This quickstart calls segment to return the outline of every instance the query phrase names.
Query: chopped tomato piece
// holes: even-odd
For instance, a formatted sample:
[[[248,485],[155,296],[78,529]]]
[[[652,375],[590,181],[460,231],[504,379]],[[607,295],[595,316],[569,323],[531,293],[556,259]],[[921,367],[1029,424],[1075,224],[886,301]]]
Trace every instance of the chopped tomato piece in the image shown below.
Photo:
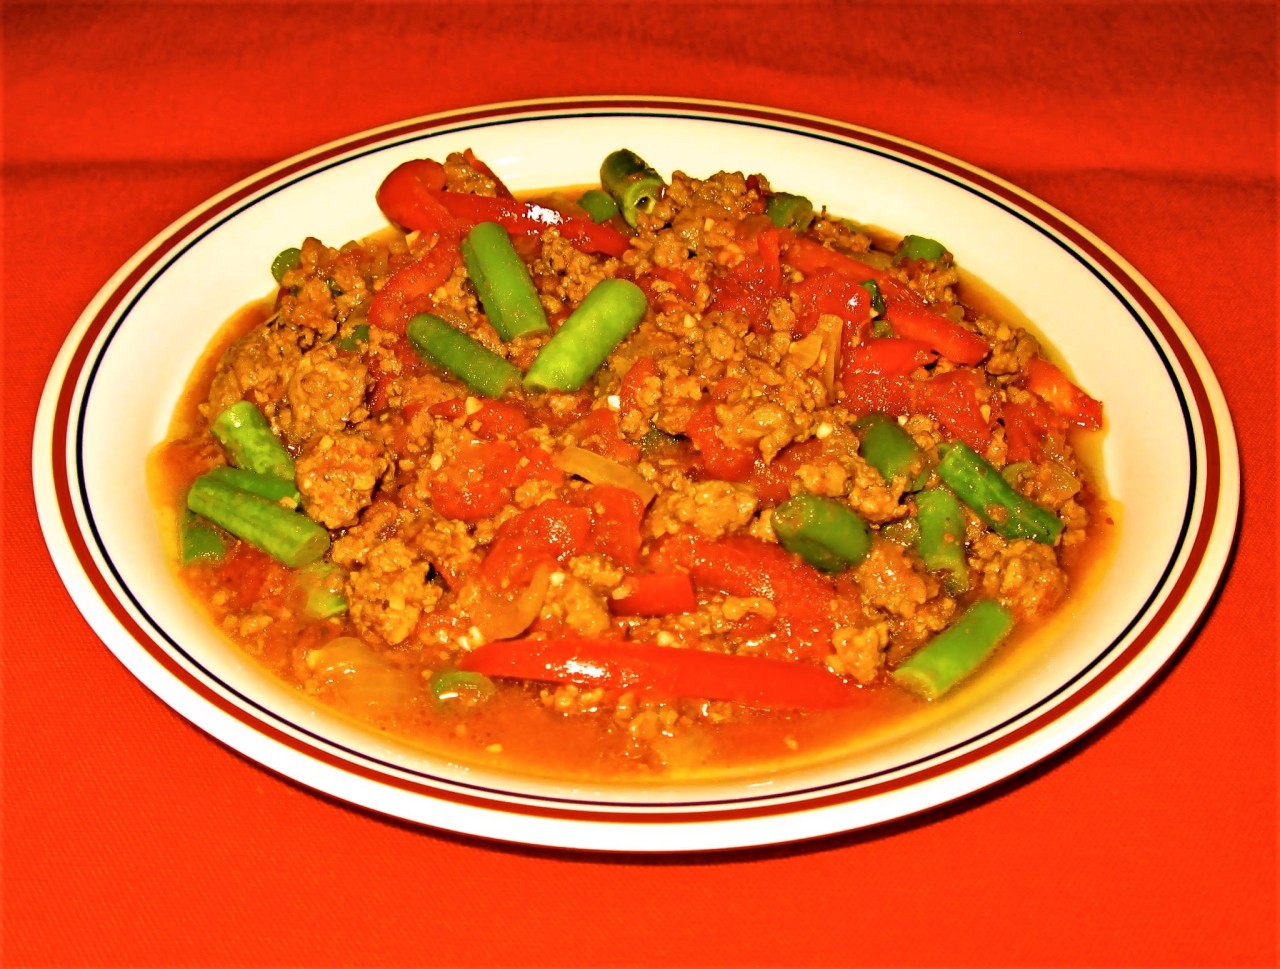
[[[845,323],[845,343],[856,342],[855,333],[859,339],[870,325],[872,317],[870,294],[857,280],[825,269],[814,274],[793,288],[792,297],[798,314],[793,333],[800,337],[812,332],[822,314],[833,314]]]
[[[927,366],[936,360],[938,354],[926,342],[903,338],[870,338],[847,352],[844,368],[849,371],[872,373],[887,376],[906,376],[922,366]]]
[[[713,272],[708,282],[713,294],[709,309],[736,313],[743,316],[753,331],[767,332],[769,327],[767,318],[771,300],[785,295],[780,257],[780,232],[765,216],[759,216],[766,227],[755,226],[738,237],[746,255],[739,263]]]
[[[777,454],[772,462],[767,464],[757,459],[747,480],[760,500],[767,504],[776,504],[786,500],[791,496],[790,485],[797,476],[800,466],[815,459],[821,453],[822,445],[815,437],[802,442],[789,445]]]
[[[380,355],[374,357],[369,366],[369,372],[374,382],[369,397],[369,410],[376,414],[383,412],[388,405],[388,399],[392,383],[406,370],[412,371],[421,364],[421,359],[408,341],[402,338],[398,338],[390,343],[391,354],[398,366]]]
[[[981,378],[972,370],[955,370],[921,379],[891,372],[887,373],[846,368],[841,376],[847,405],[857,413],[884,413],[895,417],[919,413],[932,417],[946,430],[981,453],[990,441],[992,423],[996,416],[990,411],[993,402],[987,402],[989,416],[983,416],[983,400],[978,396],[983,383]]]
[[[758,453],[753,449],[735,448],[725,443],[718,435],[714,401],[708,401],[701,406],[687,425],[686,433],[703,460],[703,466],[707,476],[724,481],[745,481],[752,472]]]
[[[626,464],[633,464],[639,460],[641,452],[639,447],[626,440],[622,435],[619,426],[617,412],[607,407],[600,407],[591,411],[586,418],[577,425],[577,433],[579,444],[583,447],[616,461]]]
[[[496,514],[512,499],[511,477],[514,473],[518,456],[517,449],[509,443],[476,441],[464,446],[444,464],[431,486],[431,499],[434,509],[445,517],[468,522],[475,522]]]
[[[1042,401],[1033,399],[1023,403],[1009,402],[1004,404],[1001,411],[1001,421],[1004,425],[1007,448],[1007,458],[1009,462],[1029,461],[1040,462],[1043,457],[1043,441],[1052,433],[1065,434],[1065,422]]]
[[[553,499],[522,512],[503,524],[480,567],[481,574],[497,585],[506,580],[512,587],[526,584],[538,566],[546,562],[559,563],[569,557],[587,552],[592,548],[592,518],[590,510],[559,499]]]
[[[1102,404],[1070,381],[1062,370],[1050,362],[1037,357],[1028,362],[1027,369],[1027,390],[1046,400],[1057,413],[1069,422],[1086,429],[1096,430],[1102,426]]]
[[[515,437],[531,427],[532,423],[521,409],[513,404],[498,400],[480,400],[479,408],[464,421],[466,428],[483,440],[492,440]],[[438,402],[429,406],[428,413],[449,420],[459,420],[466,416],[467,398],[457,397]]]
[[[697,292],[697,285],[692,278],[682,271],[662,266],[653,266],[643,275],[635,280],[648,297],[650,304],[659,306],[663,312],[670,312],[679,305],[679,299],[692,302]],[[661,288],[654,286],[659,281],[668,285]]]
[[[609,485],[595,485],[570,493],[568,500],[589,510],[591,514],[591,535],[594,548],[622,565],[634,566],[639,564],[642,539],[640,527],[644,512],[644,503],[636,493],[625,488]]]
[[[432,507],[442,516],[471,523],[492,516],[512,500],[516,488],[535,477],[557,483],[563,480],[563,473],[554,463],[550,455],[538,447],[518,447],[506,441],[476,440],[462,446],[443,466],[431,485]]]

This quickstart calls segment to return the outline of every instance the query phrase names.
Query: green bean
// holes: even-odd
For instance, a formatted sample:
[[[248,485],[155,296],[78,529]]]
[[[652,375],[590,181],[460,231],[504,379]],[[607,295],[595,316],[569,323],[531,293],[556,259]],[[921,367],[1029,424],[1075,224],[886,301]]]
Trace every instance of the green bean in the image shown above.
[[[883,525],[880,530],[880,536],[901,546],[914,548],[918,545],[919,525],[916,517],[906,517]]]
[[[206,477],[238,489],[267,498],[278,503],[284,502],[291,507],[296,507],[300,500],[300,494],[292,481],[272,475],[267,475],[248,470],[224,466],[215,468],[206,473]]]
[[[942,457],[936,469],[943,481],[998,534],[1009,540],[1026,538],[1049,545],[1056,543],[1064,524],[1053,512],[1034,503],[1013,489],[994,468],[963,443],[938,446]]]
[[[774,509],[771,519],[773,529],[783,547],[797,554],[820,570],[831,572],[842,571],[860,563],[870,551],[872,540],[869,526],[846,505],[833,499],[805,493],[789,499]]]
[[[439,317],[423,312],[411,318],[407,327],[406,334],[412,346],[424,359],[460,380],[476,393],[493,398],[498,398],[520,383],[520,372],[513,364]]]
[[[1030,462],[1023,461],[1005,465],[1000,472],[1003,479],[1012,487],[1016,490],[1020,480],[1023,476],[1032,472],[1033,468]]]
[[[1013,627],[1013,617],[1005,607],[992,600],[981,600],[972,604],[954,624],[931,640],[890,673],[891,678],[901,686],[929,701],[939,698],[984,662]]]
[[[600,174],[602,187],[617,202],[621,215],[628,225],[635,227],[637,223],[637,213],[651,213],[666,184],[659,174],[635,153],[627,149],[620,149],[609,154],[602,163]]]
[[[949,594],[958,595],[968,591],[970,583],[968,564],[965,551],[965,520],[963,511],[955,494],[945,487],[935,487],[919,492],[916,497],[918,527],[917,549],[928,571],[942,573],[944,587]]]
[[[775,225],[781,228],[792,228],[802,232],[812,223],[815,213],[812,202],[804,196],[781,192],[772,195],[766,205],[766,214]]]
[[[923,487],[928,478],[929,472],[925,456],[909,434],[890,416],[878,413],[867,415],[856,422],[855,426],[862,431],[860,454],[870,464],[878,470],[887,483],[891,484],[900,479],[905,482],[904,487],[906,491],[915,491]]]
[[[616,346],[639,324],[647,308],[647,300],[642,290],[631,281],[608,278],[597,283],[539,353],[523,378],[525,389],[536,391],[573,391],[584,385]]]
[[[430,687],[435,700],[441,704],[468,706],[473,706],[488,699],[496,693],[496,687],[492,680],[482,674],[469,671],[452,670],[447,672],[439,673],[432,677]]]
[[[361,344],[369,342],[369,326],[366,324],[359,324],[353,327],[349,335],[338,340],[336,345],[339,349],[347,351],[359,351]]]
[[[298,586],[303,596],[303,611],[312,619],[326,619],[348,612],[348,602],[343,592],[345,574],[341,568],[329,562],[317,561],[301,569],[297,575]]]
[[[295,476],[294,458],[272,432],[267,420],[253,403],[243,400],[226,407],[214,420],[211,426],[212,433],[230,453],[233,463],[240,468],[293,481]]]
[[[189,509],[290,567],[299,568],[317,560],[323,556],[330,544],[329,533],[325,528],[302,513],[288,509],[267,498],[246,492],[205,475],[196,479],[188,493],[187,504]]]
[[[226,545],[222,533],[207,521],[183,507],[180,514],[180,562],[184,566],[200,563],[218,563],[225,557]]]
[[[640,442],[641,453],[647,458],[678,446],[682,440],[678,437],[667,433],[656,427],[651,426]]]
[[[872,312],[871,335],[880,338],[887,338],[893,336],[892,328],[885,316],[886,306],[879,284],[876,280],[869,279],[859,283],[870,295],[870,301]]]
[[[598,224],[606,221],[618,214],[618,206],[615,200],[605,191],[598,189],[589,189],[578,198],[577,204],[586,211],[592,220]]]
[[[884,315],[886,311],[886,305],[878,282],[872,278],[861,282],[860,285],[867,291],[870,296],[870,302],[872,310],[874,316],[879,317]]]
[[[946,251],[942,244],[933,239],[917,235],[906,235],[893,258],[895,264],[908,260],[924,260],[937,262],[943,260]]]
[[[301,250],[297,248],[285,248],[272,260],[270,272],[277,283],[281,283],[286,272],[300,265],[301,259]]]
[[[489,321],[504,341],[526,334],[544,332],[549,329],[544,309],[525,263],[516,252],[507,231],[495,222],[480,222],[472,228],[460,246],[469,276],[478,293]]]

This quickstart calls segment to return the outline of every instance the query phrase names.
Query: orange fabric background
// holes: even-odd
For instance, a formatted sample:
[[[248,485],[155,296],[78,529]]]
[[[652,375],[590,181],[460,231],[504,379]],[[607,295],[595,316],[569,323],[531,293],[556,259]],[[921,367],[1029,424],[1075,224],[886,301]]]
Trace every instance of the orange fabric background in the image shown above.
[[[817,3],[611,2],[453,3],[4,4],[3,555],[3,964],[15,966],[690,965],[1276,965],[1276,838],[1276,8],[1270,3]],[[1035,770],[980,795],[909,821],[802,845],[697,857],[615,858],[496,846],[389,821],[312,794],[248,762],[191,727],[138,684],[94,637],[57,579],[35,521],[28,457],[37,398],[58,347],[84,305],[122,262],[174,217],[265,164],[347,133],[422,113],[505,99],[588,93],[657,93],[747,101],[842,118],[924,143],[996,172],[1048,200],[1108,240],[1164,293],[1204,345],[1238,419],[1248,494],[1233,568],[1197,640],[1118,717]]]

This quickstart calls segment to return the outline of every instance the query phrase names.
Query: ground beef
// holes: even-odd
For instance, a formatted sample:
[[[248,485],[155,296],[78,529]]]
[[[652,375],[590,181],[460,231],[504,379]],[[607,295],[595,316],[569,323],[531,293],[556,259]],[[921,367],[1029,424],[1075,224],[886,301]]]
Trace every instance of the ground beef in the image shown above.
[[[265,325],[256,328],[235,342],[218,363],[204,410],[206,417],[211,421],[227,407],[243,399],[252,401],[262,409],[274,411],[275,406],[284,394],[289,380],[302,357],[296,332],[276,325]]]
[[[374,489],[389,466],[389,459],[377,443],[358,433],[336,432],[316,434],[305,446],[296,461],[296,483],[301,494],[304,508],[311,517],[332,529],[356,524],[358,513],[371,502]]]
[[[375,282],[408,258],[406,241],[398,232],[388,232],[367,240],[365,244],[348,243],[339,249],[330,248],[314,238],[306,239],[301,248],[298,265],[286,272],[282,278],[278,306],[281,325],[296,330],[303,347],[315,342],[331,340],[341,332],[349,332],[348,320],[367,312],[367,305],[373,294]]]
[[[423,612],[431,610],[443,594],[442,586],[429,580],[430,565],[398,539],[392,538],[374,547],[362,567],[349,573],[347,582],[350,618],[363,633],[375,636],[393,646],[402,643],[409,638]]]
[[[827,667],[838,674],[849,675],[864,685],[873,683],[881,673],[885,662],[886,651],[890,641],[890,627],[888,622],[880,621],[867,626],[838,628],[833,637],[833,651],[826,661]]]
[[[1019,622],[1029,622],[1046,615],[1058,605],[1067,590],[1067,575],[1058,564],[1052,547],[1025,539],[1007,541],[987,531],[972,543],[969,557],[971,566],[977,571],[983,596],[997,600],[1007,607]]]
[[[318,434],[339,432],[350,422],[359,422],[369,416],[364,400],[370,384],[367,366],[358,354],[339,350],[332,344],[321,344],[304,354],[290,377],[285,400],[276,409],[276,425],[289,442],[302,442]]]
[[[740,531],[750,522],[758,507],[758,500],[751,486],[716,480],[691,483],[679,489],[666,490],[657,498],[646,519],[648,535],[654,537],[677,533],[689,526],[705,538],[715,539]]]

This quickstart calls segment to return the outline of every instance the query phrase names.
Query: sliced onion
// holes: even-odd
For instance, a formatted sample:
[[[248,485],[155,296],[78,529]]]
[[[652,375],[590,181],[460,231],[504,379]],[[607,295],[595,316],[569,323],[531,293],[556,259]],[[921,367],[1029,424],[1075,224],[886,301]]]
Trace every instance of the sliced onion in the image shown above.
[[[791,363],[802,370],[806,370],[813,366],[818,360],[823,346],[823,336],[820,329],[816,328],[807,335],[801,339],[791,344],[787,351],[787,355]]]
[[[406,707],[420,690],[421,680],[412,670],[395,666],[359,639],[344,635],[308,652],[305,662],[314,673],[313,692],[338,702],[351,710],[372,709],[390,711]]]
[[[830,399],[834,395],[835,382],[840,363],[843,323],[838,317],[819,317],[815,332],[821,334],[823,358],[820,378]]]
[[[656,490],[634,470],[618,462],[583,448],[571,445],[564,448],[555,458],[555,462],[562,470],[598,485],[611,485],[624,488],[638,495],[646,507],[656,494]]]
[[[498,594],[483,581],[469,581],[460,588],[458,594],[458,605],[486,641],[508,639],[518,636],[526,630],[539,615],[547,593],[552,570],[548,565],[536,569],[528,587],[512,600]]]

